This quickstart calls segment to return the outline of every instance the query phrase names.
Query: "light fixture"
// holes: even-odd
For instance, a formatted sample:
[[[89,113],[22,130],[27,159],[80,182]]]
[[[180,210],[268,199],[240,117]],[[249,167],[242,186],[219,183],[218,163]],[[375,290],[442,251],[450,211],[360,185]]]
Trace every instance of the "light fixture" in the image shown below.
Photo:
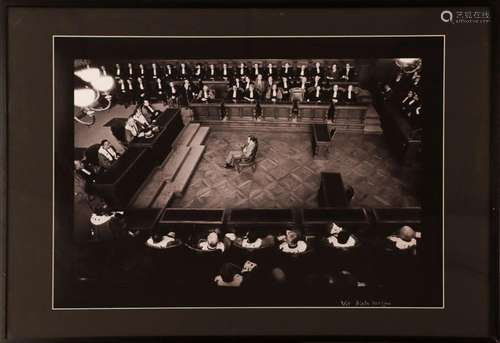
[[[93,88],[101,92],[107,93],[108,92],[114,87],[115,82],[113,77],[109,76],[102,76],[90,82]]]
[[[94,90],[95,89],[87,88],[82,88],[80,89],[75,89],[74,92],[74,105],[78,107],[84,108],[88,108],[97,101],[99,97],[99,93]]]
[[[97,68],[91,68],[88,65],[87,68],[83,68],[73,73],[89,85],[84,88],[74,89],[74,105],[82,109],[74,116],[75,121],[85,125],[90,126],[95,123],[94,113],[97,111],[105,111],[111,107],[111,101],[112,97],[110,91],[115,87],[115,81],[113,77],[104,75],[101,75],[101,71]],[[107,102],[105,105],[99,100],[102,92],[103,98]],[[102,106],[98,107],[93,107],[93,105],[97,105],[98,103]],[[88,117],[89,121],[84,120]]]
[[[99,69],[97,68],[93,68],[87,67],[89,68],[84,68],[80,70],[73,73],[84,81],[90,83],[96,80],[101,77],[101,73]]]
[[[399,58],[395,60],[396,65],[400,68],[402,72],[407,73],[412,73],[420,69],[422,64],[422,60],[419,58]]]

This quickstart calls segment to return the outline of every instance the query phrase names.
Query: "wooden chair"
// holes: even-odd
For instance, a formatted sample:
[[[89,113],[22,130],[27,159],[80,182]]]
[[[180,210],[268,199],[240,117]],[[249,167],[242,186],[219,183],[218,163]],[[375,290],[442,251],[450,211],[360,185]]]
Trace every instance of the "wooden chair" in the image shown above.
[[[256,156],[258,148],[258,143],[256,143],[255,148],[252,153],[248,158],[242,157],[241,159],[235,160],[235,169],[236,169],[239,174],[243,168],[249,167],[253,169],[252,170],[254,173],[256,169]]]

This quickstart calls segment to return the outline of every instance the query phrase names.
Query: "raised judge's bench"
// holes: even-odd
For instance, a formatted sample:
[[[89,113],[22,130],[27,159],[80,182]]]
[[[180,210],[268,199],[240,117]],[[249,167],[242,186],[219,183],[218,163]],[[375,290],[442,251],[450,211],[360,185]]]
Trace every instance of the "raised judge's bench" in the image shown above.
[[[104,198],[107,203],[113,208],[122,209],[126,208],[130,200],[142,183],[148,176],[154,165],[154,161],[152,157],[150,149],[138,147],[129,147],[112,167],[97,175],[96,180],[93,186],[97,194]]]
[[[265,102],[261,104],[263,120],[258,125],[265,125],[266,122],[278,123],[285,125],[289,123],[294,126],[307,125],[315,123],[321,123],[326,121],[329,105],[324,103],[299,103],[299,120],[293,124],[289,121],[291,117],[292,103],[284,102],[271,103]],[[221,114],[221,102],[215,100],[211,102],[194,102],[190,103],[190,107],[193,111],[194,119],[202,123],[206,123],[216,125],[227,125],[233,122],[238,123],[251,121],[254,117],[256,103],[240,102],[236,103],[232,102],[228,102],[224,103],[228,123],[226,122],[220,122]],[[333,124],[339,131],[360,132],[364,132],[365,119],[368,106],[364,105],[336,105],[335,117]]]
[[[167,156],[170,151],[173,142],[182,129],[184,125],[178,109],[168,109],[158,116],[156,125],[159,127],[159,131],[153,138],[137,137],[129,144],[129,147],[147,148],[151,150],[151,158],[153,158],[155,166],[156,165],[160,164]]]
[[[126,209],[132,201],[135,195],[138,191],[153,169],[164,160],[170,151],[173,142],[184,126],[182,120],[179,110],[168,109],[161,114],[158,120],[160,130],[152,139],[137,138],[132,141],[127,149],[111,168],[105,170],[96,177],[96,182],[92,185],[97,194],[104,198],[111,207],[118,209]]]

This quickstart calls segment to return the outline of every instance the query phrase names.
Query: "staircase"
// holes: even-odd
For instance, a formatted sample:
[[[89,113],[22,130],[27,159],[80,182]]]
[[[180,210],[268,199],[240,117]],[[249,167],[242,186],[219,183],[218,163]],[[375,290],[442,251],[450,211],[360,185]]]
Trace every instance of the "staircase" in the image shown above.
[[[132,209],[143,208],[162,208],[171,202],[173,197],[182,195],[195,171],[197,166],[203,155],[205,148],[204,142],[209,133],[210,128],[206,126],[202,126],[198,123],[191,123],[184,128],[174,142],[172,150],[162,164],[153,171],[143,185],[142,189],[131,207]]]

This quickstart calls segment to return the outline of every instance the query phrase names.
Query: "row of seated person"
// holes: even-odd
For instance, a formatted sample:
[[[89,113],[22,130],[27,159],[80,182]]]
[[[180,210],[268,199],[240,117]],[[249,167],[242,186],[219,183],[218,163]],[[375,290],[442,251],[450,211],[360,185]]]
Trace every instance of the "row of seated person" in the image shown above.
[[[236,232],[227,232],[223,234],[220,229],[216,229],[208,230],[207,236],[190,236],[185,244],[190,249],[198,251],[211,251],[225,253],[231,246],[252,251],[273,247],[277,247],[281,252],[289,254],[298,255],[310,252],[317,247],[309,244],[305,233],[295,229],[286,229],[282,234],[275,236],[271,234],[267,234],[263,236],[255,231],[248,231],[242,237]],[[401,253],[416,255],[417,241],[422,235],[409,226],[405,225],[396,232],[388,236],[386,250]],[[325,246],[346,250],[360,246],[360,239],[352,232],[333,223],[332,223],[325,235],[315,242]],[[145,243],[149,247],[157,249],[166,249],[180,246],[184,244],[181,239],[177,237],[175,231],[171,231],[164,235],[155,232]]]
[[[423,114],[421,100],[419,95],[421,91],[420,82],[421,77],[419,71],[416,71],[410,74],[398,73],[396,77],[391,84],[385,84],[380,92],[383,97],[384,101],[397,104],[397,105],[402,117],[408,120],[413,129],[418,129],[422,127]]]
[[[144,100],[143,103],[139,104],[128,117],[125,125],[120,123],[111,127],[112,133],[122,144],[123,151],[127,149],[127,145],[137,137],[153,138],[160,128],[155,124],[160,112],[151,105],[148,100]],[[95,182],[96,175],[113,167],[121,156],[117,148],[112,145],[109,140],[105,139],[98,144],[95,144],[86,149],[82,158],[74,161],[75,180],[80,179],[90,185]]]
[[[138,77],[144,80],[164,79],[171,80],[225,80],[248,77],[255,79],[258,75],[278,77],[284,77],[291,79],[305,77],[311,80],[316,76],[325,77],[333,81],[356,81],[358,76],[354,66],[349,63],[341,64],[333,63],[329,65],[322,64],[321,62],[307,63],[293,63],[286,62],[277,64],[269,63],[242,63],[236,64],[223,62],[219,65],[212,63],[197,63],[191,64],[181,61],[175,65],[171,63],[134,63],[130,62],[125,64],[118,63],[101,65],[99,68],[104,75],[112,75],[117,78],[124,79],[137,79]]]
[[[362,250],[364,242],[355,234],[332,223],[329,230],[325,236],[313,238],[305,235],[298,230],[288,229],[281,234],[276,236],[271,234],[259,235],[254,231],[249,231],[243,235],[232,232],[223,234],[217,229],[209,231],[207,235],[200,237],[196,235],[188,238],[185,244],[172,231],[164,235],[155,232],[146,242],[146,246],[159,251],[186,247],[200,256],[207,262],[208,256],[219,257],[210,263],[222,264],[221,272],[212,279],[217,286],[230,287],[237,287],[243,284],[247,278],[255,268],[262,271],[262,266],[266,264],[273,266],[267,269],[269,276],[279,282],[291,278],[296,273],[302,274],[304,270],[310,271],[323,268],[313,261],[314,267],[310,263],[298,264],[292,261],[305,261],[309,258],[319,255],[332,260],[337,267],[335,272],[348,271],[356,271],[356,255]],[[415,258],[417,251],[417,239],[420,235],[409,226],[405,226],[376,246],[385,254],[392,258],[401,259]],[[243,268],[236,268],[239,264]]]
[[[172,81],[162,82],[159,78],[151,87],[144,83],[141,78],[124,80],[119,79],[114,93],[118,102],[126,106],[143,100],[152,98],[160,100],[167,104],[187,106],[193,101],[208,102],[223,99],[234,102],[251,102],[257,100],[272,102],[290,102],[292,98],[291,93],[295,94],[301,101],[314,102],[332,102],[346,104],[354,104],[358,102],[359,88],[352,84],[340,85],[320,76],[316,76],[309,82],[305,76],[294,80],[289,80],[285,78],[274,78],[270,75],[266,80],[259,74],[256,79],[252,80],[248,77],[241,79],[237,78],[230,80],[228,89],[218,92],[202,81],[196,82],[185,80],[179,85]]]
[[[126,149],[128,144],[138,137],[153,138],[158,131],[157,121],[160,111],[154,108],[146,98],[142,102],[137,105],[133,111],[127,118],[125,125],[120,123],[111,127],[112,134],[122,143],[122,147]],[[117,162],[121,155],[115,147],[105,138],[100,144],[93,145],[86,150],[82,159],[75,161],[75,169],[79,175],[87,179],[93,179],[96,172],[103,169],[109,169]]]

